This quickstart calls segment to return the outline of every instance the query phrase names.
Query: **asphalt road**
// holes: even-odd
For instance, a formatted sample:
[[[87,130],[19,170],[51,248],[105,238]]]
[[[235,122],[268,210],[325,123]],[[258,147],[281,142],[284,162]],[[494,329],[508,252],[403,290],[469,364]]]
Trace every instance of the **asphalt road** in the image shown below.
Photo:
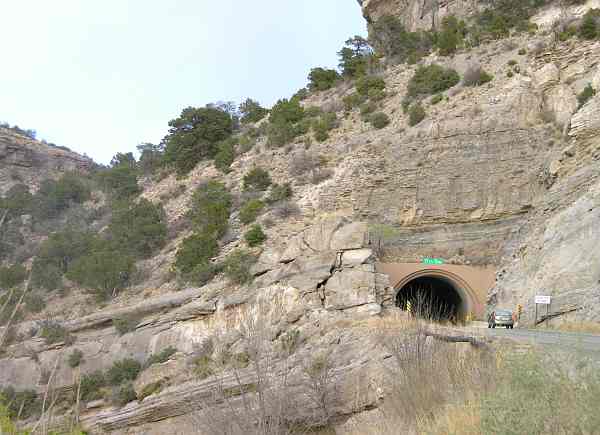
[[[541,327],[535,330],[523,329],[513,329],[497,328],[493,329],[483,328],[477,328],[479,333],[485,333],[487,336],[513,340],[519,343],[528,345],[560,348],[562,350],[573,352],[580,352],[600,358],[600,335],[581,333],[562,332],[551,330],[546,330]]]

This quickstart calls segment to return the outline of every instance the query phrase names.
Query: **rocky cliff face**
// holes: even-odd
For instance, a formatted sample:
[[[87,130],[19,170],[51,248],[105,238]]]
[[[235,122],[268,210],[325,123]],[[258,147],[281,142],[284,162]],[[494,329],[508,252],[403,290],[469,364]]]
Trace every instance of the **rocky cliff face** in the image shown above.
[[[9,129],[0,128],[0,195],[4,193],[14,185],[20,183],[26,184],[35,190],[43,179],[56,177],[62,173],[69,171],[82,171],[89,170],[93,164],[91,160],[71,151],[48,145],[21,135]]]
[[[495,79],[482,87],[456,86],[437,104],[427,104],[427,119],[411,128],[400,105],[416,66],[390,66],[383,74],[387,95],[379,108],[391,118],[390,126],[377,131],[362,121],[357,109],[345,116],[341,99],[354,91],[346,85],[309,97],[305,104],[337,112],[340,124],[325,143],[296,143],[285,149],[267,147],[264,141],[235,161],[229,174],[221,176],[211,163],[203,162],[182,181],[173,176],[145,185],[143,196],[153,201],[162,201],[171,227],[180,223],[193,189],[204,181],[220,176],[234,194],[242,196],[241,179],[253,166],[267,167],[275,183],[291,182],[300,213],[283,218],[270,213],[262,217],[268,238],[252,271],[256,278],[251,286],[233,286],[220,277],[204,287],[179,289],[169,270],[177,247],[188,233],[183,230],[154,258],[143,263],[150,278],[104,308],[95,308],[77,294],[52,302],[44,315],[58,319],[75,341],[48,345],[35,332],[35,319],[27,319],[17,327],[23,339],[9,347],[0,360],[0,383],[45,392],[47,375],[55,369],[52,386],[62,391],[72,390],[76,373],[66,362],[75,348],[84,352],[81,374],[106,369],[115,361],[130,357],[142,362],[170,346],[177,350],[168,360],[145,369],[133,385],[139,394],[158,385],[148,396],[119,408],[104,400],[88,402],[80,418],[91,432],[136,433],[191,433],[195,411],[209,403],[217,382],[214,378],[198,379],[198,358],[217,358],[219,347],[236,356],[249,351],[254,340],[248,325],[260,319],[270,358],[281,363],[281,347],[294,336],[295,350],[290,364],[295,367],[325,351],[331,358],[341,399],[333,409],[340,422],[357,412],[377,407],[386,383],[379,369],[390,356],[375,333],[380,315],[391,311],[393,291],[385,275],[376,272],[377,255],[372,244],[372,226],[383,225],[390,229],[385,245],[386,261],[415,262],[427,256],[497,268],[497,282],[489,297],[492,305],[512,307],[519,303],[525,306],[525,322],[532,322],[534,294],[554,295],[553,310],[578,319],[599,320],[600,208],[599,160],[600,96],[595,96],[580,108],[576,97],[589,82],[600,89],[600,43],[575,40],[557,43],[548,34],[515,36],[446,58],[432,55],[423,61],[455,68],[462,75],[471,65],[482,65]],[[0,161],[14,162],[1,168],[2,188],[11,168],[27,174],[31,167],[51,174],[63,168],[84,168],[85,160],[60,150],[40,151],[41,144],[1,134]],[[428,16],[427,1],[363,1],[364,12],[371,20],[386,13],[401,14],[413,28]],[[293,160],[306,152],[322,157],[333,176],[314,185],[292,171]],[[256,380],[248,370],[241,370],[236,381],[230,360],[221,379],[227,389],[255,386]],[[221,256],[242,245],[242,225],[235,215]],[[438,2],[439,12],[472,11],[474,1]],[[113,319],[136,318],[136,327],[121,336],[114,326]],[[300,385],[301,369],[295,369],[294,386]],[[340,423],[336,433],[346,433]]]
[[[449,15],[462,16],[467,16],[477,11],[481,3],[486,3],[478,0],[364,0],[359,2],[363,9],[363,14],[367,22],[371,23],[376,21],[384,15],[392,15],[400,18],[408,30],[427,29],[436,28],[444,17]]]

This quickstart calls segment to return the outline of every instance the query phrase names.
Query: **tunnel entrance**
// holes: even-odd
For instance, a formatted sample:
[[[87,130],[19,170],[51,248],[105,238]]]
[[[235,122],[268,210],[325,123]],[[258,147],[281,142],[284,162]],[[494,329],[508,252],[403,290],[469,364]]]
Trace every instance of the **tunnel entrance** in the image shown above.
[[[447,278],[435,276],[421,276],[410,281],[403,285],[398,291],[396,297],[396,305],[404,311],[408,311],[419,317],[425,318],[436,321],[448,321],[457,322],[463,320],[466,314],[466,301],[462,299],[464,294],[458,286]]]

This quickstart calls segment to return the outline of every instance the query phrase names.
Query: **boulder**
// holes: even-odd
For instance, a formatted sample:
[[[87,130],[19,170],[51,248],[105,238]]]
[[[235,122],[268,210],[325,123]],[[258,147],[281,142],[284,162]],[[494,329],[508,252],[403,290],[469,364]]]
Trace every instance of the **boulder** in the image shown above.
[[[556,122],[559,126],[564,126],[569,124],[573,113],[577,110],[578,104],[576,96],[572,89],[566,85],[562,84],[549,89],[544,96],[544,109],[553,114]]]
[[[533,79],[535,86],[544,90],[548,89],[559,84],[560,80],[560,71],[556,64],[552,63],[548,63],[538,70],[532,73]]]
[[[371,261],[374,257],[373,251],[370,249],[354,249],[356,250],[343,251],[341,263],[342,267],[354,267]]]
[[[596,96],[591,99],[572,116],[571,123],[571,128],[569,132],[569,136],[579,139],[589,139],[597,137],[600,133],[600,98]]]
[[[327,282],[325,289],[325,308],[330,309],[337,309],[341,310],[349,308],[363,305],[376,303],[375,278],[374,270],[367,266],[362,268],[346,269],[335,273]]]
[[[363,222],[354,222],[349,224],[348,224],[341,227],[333,234],[330,245],[330,249],[335,250],[342,250],[359,249],[365,246],[365,242],[367,230],[368,230],[367,223]]]

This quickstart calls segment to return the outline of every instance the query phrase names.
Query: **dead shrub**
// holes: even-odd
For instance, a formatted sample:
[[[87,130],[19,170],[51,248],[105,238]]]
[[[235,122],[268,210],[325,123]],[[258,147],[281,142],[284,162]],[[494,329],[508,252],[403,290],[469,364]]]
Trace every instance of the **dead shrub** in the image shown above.
[[[292,201],[282,201],[273,206],[271,213],[275,217],[279,219],[286,219],[290,217],[299,215],[301,213],[300,209],[296,203]]]
[[[468,68],[465,72],[463,76],[463,86],[480,86],[490,81],[494,78],[489,74],[479,65],[475,65]]]
[[[298,177],[312,171],[320,165],[318,157],[312,154],[304,152],[293,154],[289,169],[290,176]]]
[[[332,177],[334,173],[333,170],[326,168],[320,168],[316,170],[313,170],[311,180],[312,184],[319,184],[324,181]]]
[[[432,324],[427,320],[407,315],[379,323],[378,327],[380,341],[392,357],[384,366],[388,383],[382,410],[387,417],[380,431],[373,433],[392,434],[399,421],[420,433],[428,428],[424,423],[446,406],[453,403],[463,403],[464,399],[473,391],[482,391],[488,389],[493,378],[495,363],[492,353],[487,347],[464,349],[471,344],[462,344],[444,342],[442,338],[451,335],[450,331],[438,324]],[[424,304],[418,309],[425,318],[437,318],[433,308]]]
[[[305,362],[300,371],[292,369],[300,363],[293,360],[292,352],[284,352],[271,341],[271,319],[282,315],[280,303],[260,304],[256,315],[243,317],[240,331],[246,350],[235,354],[228,348],[216,349],[213,357],[202,362],[202,366],[212,367],[202,372],[213,384],[211,397],[201,404],[201,410],[193,410],[191,417],[194,423],[208,433],[234,435],[287,435],[312,432],[312,428],[320,428],[330,423],[337,398],[331,360],[328,354],[320,354]]]

